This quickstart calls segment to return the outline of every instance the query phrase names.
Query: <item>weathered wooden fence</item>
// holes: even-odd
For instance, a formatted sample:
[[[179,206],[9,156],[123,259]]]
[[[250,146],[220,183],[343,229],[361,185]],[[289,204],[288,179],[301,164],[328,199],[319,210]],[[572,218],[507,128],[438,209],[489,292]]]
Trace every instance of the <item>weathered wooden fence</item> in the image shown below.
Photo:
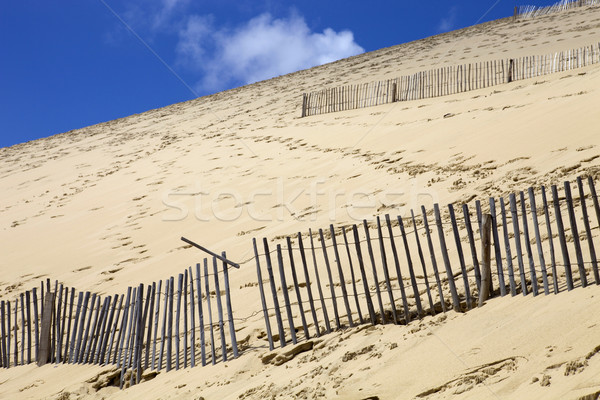
[[[467,204],[442,210],[437,203],[429,212],[424,208],[406,218],[388,216],[349,227],[333,227],[286,238],[285,243],[253,242],[259,292],[269,347],[284,346],[338,329],[363,324],[407,324],[426,315],[454,310],[466,311],[476,306],[480,292],[489,292],[491,296],[556,294],[562,291],[600,283],[596,247],[600,233],[600,206],[593,178],[564,183],[562,190],[555,186],[512,193],[506,198],[490,198],[486,205],[476,201],[474,211]],[[208,259],[183,273],[157,283],[128,288],[126,294],[105,297],[91,292],[80,292],[49,280],[9,301],[0,301],[0,366],[5,368],[32,363],[116,365],[120,369],[119,384],[123,387],[140,382],[143,370],[170,370],[224,362],[239,355],[233,316],[227,265],[213,257],[211,267]]]
[[[0,301],[0,366],[5,368],[36,362],[40,365],[55,363],[116,365],[121,368],[120,387],[140,382],[142,371],[149,368],[159,371],[192,367],[226,361],[231,357],[237,358],[238,354],[231,300],[227,265],[213,258],[211,267],[208,259],[204,259],[204,265],[196,264],[195,275],[192,266],[177,276],[151,284],[128,288],[126,295],[102,296],[88,291],[82,292],[55,282],[53,288],[49,279],[21,295],[15,301]],[[227,334],[231,340],[227,344]]]
[[[476,201],[474,214],[467,204],[457,207],[449,204],[445,214],[436,203],[432,212],[422,207],[417,216],[411,211],[410,218],[384,216],[358,226],[319,229],[318,233],[288,237],[284,243],[275,245],[263,239],[261,247],[254,239],[256,268],[267,336],[271,350],[278,343],[282,347],[289,343],[359,324],[407,324],[428,314],[444,313],[450,308],[463,312],[476,306],[482,283],[481,220],[488,212],[491,218],[490,246],[495,262],[489,289],[493,296],[554,294],[592,283],[600,284],[600,279],[594,241],[599,237],[600,209],[593,179],[578,179],[575,186],[578,196],[572,196],[571,183],[565,181],[562,193],[554,185],[549,192],[543,187],[511,194],[506,198],[490,198],[486,206]]]
[[[302,106],[302,117],[374,106],[402,101],[409,101],[449,95],[485,88],[515,81],[522,80],[583,67],[600,62],[600,42],[599,44],[543,55],[490,61],[445,67],[416,73],[411,75],[383,81],[325,89],[303,95]]]
[[[516,6],[514,10],[514,19],[526,19],[533,18],[545,15],[564,11],[576,8],[587,6],[600,4],[600,0],[562,0],[557,3],[546,7],[529,5],[523,6]]]

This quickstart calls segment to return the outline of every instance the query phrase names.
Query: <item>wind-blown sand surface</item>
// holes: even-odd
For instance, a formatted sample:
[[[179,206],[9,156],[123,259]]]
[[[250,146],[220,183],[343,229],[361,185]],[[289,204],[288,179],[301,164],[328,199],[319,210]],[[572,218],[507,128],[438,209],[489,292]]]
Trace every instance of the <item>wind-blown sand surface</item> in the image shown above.
[[[557,184],[581,175],[600,176],[600,70],[599,65],[456,95],[303,118],[299,118],[302,93],[333,86],[380,80],[445,65],[549,53],[597,43],[600,39],[600,7],[590,7],[519,22],[501,20],[378,51],[206,97],[0,150],[0,242],[2,246],[0,299],[11,299],[48,277],[75,288],[105,294],[123,293],[128,286],[164,279],[201,260],[202,254],[178,240],[183,235],[242,263],[242,268],[231,273],[234,312],[245,349],[241,358],[221,365],[160,374],[154,379],[122,392],[113,386],[96,391],[88,381],[110,368],[66,365],[26,366],[0,371],[0,398],[59,398],[69,392],[71,398],[294,398],[387,399],[423,397],[432,399],[531,398],[576,399],[600,390],[600,355],[595,355],[600,341],[600,317],[594,312],[600,299],[600,289],[594,286],[552,296],[493,299],[483,308],[464,314],[450,312],[407,326],[366,326],[337,332],[314,341],[314,348],[281,365],[263,364],[260,357],[269,349],[260,334],[264,329],[258,294],[251,243],[252,237],[273,239],[313,229],[345,225],[386,213],[405,215],[423,205],[457,203],[497,196],[543,184]]]

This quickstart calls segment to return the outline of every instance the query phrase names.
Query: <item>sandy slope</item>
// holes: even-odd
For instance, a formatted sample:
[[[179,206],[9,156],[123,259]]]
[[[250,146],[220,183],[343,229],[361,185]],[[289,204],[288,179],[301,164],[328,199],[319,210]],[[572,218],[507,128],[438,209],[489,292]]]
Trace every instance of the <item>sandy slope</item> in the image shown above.
[[[597,66],[452,96],[299,119],[301,93],[328,86],[371,81],[456,63],[550,53],[600,41],[600,8],[595,7],[517,23],[502,20],[363,55],[234,90],[0,150],[0,183],[3,195],[0,205],[1,299],[10,299],[47,277],[77,288],[106,294],[121,293],[129,285],[163,279],[198,261],[199,253],[178,241],[182,234],[243,263],[242,269],[231,276],[236,317],[246,318],[259,308],[257,288],[243,286],[256,280],[251,258],[251,238],[273,238],[315,228],[352,223],[388,212],[404,215],[422,204],[460,202],[502,195],[534,185],[558,183],[585,173],[598,177],[600,156],[599,139],[600,70]],[[96,396],[138,396],[162,398],[188,398],[196,386],[204,398],[260,398],[279,393],[285,399],[304,390],[309,399],[322,392],[329,398],[360,399],[377,394],[381,399],[410,397],[451,381],[455,387],[434,393],[430,398],[448,398],[468,387],[464,373],[470,369],[510,357],[490,378],[473,378],[477,383],[458,398],[512,398],[574,398],[600,389],[594,370],[599,362],[592,356],[583,372],[564,378],[564,365],[546,371],[550,365],[584,356],[597,346],[598,319],[589,312],[597,303],[598,289],[590,288],[550,298],[502,299],[469,314],[424,319],[421,328],[390,326],[349,330],[326,337],[314,350],[280,367],[263,366],[258,356],[264,353],[264,341],[256,338],[264,327],[260,316],[250,317],[238,335],[247,339],[250,347],[241,359],[226,365],[166,374],[129,391],[117,394],[110,388],[101,390]],[[37,368],[30,366],[0,371],[0,398],[54,398],[61,389],[85,395],[91,386],[82,382],[98,373],[98,368],[66,366]],[[371,351],[343,362],[344,355],[372,345]],[[545,375],[551,376],[550,387],[530,382]]]

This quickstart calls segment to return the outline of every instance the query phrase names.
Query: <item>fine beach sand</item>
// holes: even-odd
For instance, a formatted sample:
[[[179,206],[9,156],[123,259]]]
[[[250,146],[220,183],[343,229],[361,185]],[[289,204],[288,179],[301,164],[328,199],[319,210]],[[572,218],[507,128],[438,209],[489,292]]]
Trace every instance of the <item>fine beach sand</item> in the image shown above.
[[[455,95],[300,118],[301,94],[329,87],[380,80],[456,64],[546,54],[600,42],[600,7],[586,7],[525,21],[500,20],[377,51],[209,96],[0,150],[0,244],[0,300],[11,300],[48,277],[75,288],[107,295],[124,292],[128,286],[165,279],[200,261],[203,255],[179,240],[183,235],[242,264],[230,274],[238,338],[245,348],[241,357],[226,364],[159,374],[154,379],[123,391],[113,386],[94,389],[94,381],[112,368],[70,365],[22,366],[0,371],[0,398],[15,399],[103,398],[218,399],[306,398],[367,399],[425,398],[430,399],[577,399],[600,391],[600,318],[594,310],[600,305],[600,288],[593,286],[551,296],[492,299],[485,307],[461,314],[451,311],[404,326],[361,326],[313,339],[314,348],[281,365],[263,364],[261,357],[268,352],[253,261],[252,238],[271,240],[324,227],[346,225],[387,213],[405,216],[425,205],[471,202],[543,185],[557,184],[584,175],[600,178],[600,64]]]

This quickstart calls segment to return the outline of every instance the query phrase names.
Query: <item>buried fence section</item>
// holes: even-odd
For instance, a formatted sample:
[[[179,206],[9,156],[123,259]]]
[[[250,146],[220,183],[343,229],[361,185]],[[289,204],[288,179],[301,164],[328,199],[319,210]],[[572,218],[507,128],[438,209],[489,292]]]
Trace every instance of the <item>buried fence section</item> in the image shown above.
[[[144,369],[183,368],[196,365],[197,351],[201,354],[202,366],[206,364],[205,346],[215,349],[216,340],[220,340],[219,352],[211,351],[209,362],[215,363],[239,356],[233,316],[233,309],[227,265],[218,263],[215,257],[211,273],[206,267],[202,275],[199,267],[194,277],[191,268],[178,276],[178,286],[172,278],[147,285],[128,288],[127,295],[105,296],[89,292],[79,292],[56,282],[51,289],[48,282],[41,284],[44,296],[38,296],[38,287],[20,294],[13,300],[1,300],[0,305],[0,367],[6,368],[36,362],[40,366],[49,363],[115,365],[121,370],[120,383],[121,387],[139,383]],[[210,331],[210,341],[206,340],[205,330]],[[157,329],[162,321],[162,332]],[[214,330],[219,334],[215,340]],[[217,308],[211,308],[211,301]],[[204,323],[205,316],[210,323]]]

